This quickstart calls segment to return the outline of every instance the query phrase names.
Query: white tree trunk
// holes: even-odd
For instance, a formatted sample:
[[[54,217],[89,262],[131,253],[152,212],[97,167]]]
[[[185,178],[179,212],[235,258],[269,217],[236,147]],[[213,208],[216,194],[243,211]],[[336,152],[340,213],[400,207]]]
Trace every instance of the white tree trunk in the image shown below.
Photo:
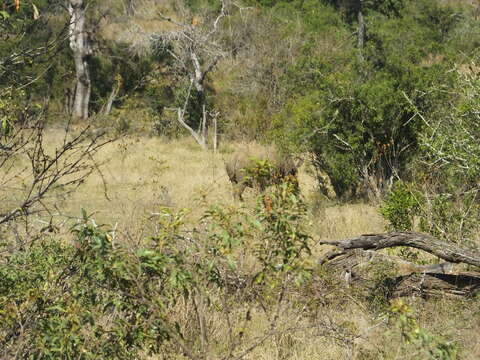
[[[184,110],[183,112],[181,108],[177,108],[177,119],[180,124],[186,129],[187,129],[196,141],[202,148],[203,150],[207,150],[207,146],[206,139],[200,132],[198,133],[189,126],[184,120]]]
[[[104,113],[105,115],[109,115],[110,114],[112,109],[113,103],[117,97],[120,89],[120,85],[117,83],[115,84],[114,84],[108,100],[106,104]]]
[[[358,34],[357,39],[358,57],[360,61],[363,61],[363,52],[365,37],[365,23],[362,11],[363,10],[361,7],[358,13]]]
[[[192,78],[195,87],[197,91],[198,92],[202,94],[203,97],[204,89],[203,83],[206,73],[202,71],[200,63],[197,56],[193,50],[191,53],[191,57],[194,68],[194,75]]]
[[[217,116],[215,115],[213,119],[214,130],[213,139],[213,150],[216,154],[217,150],[218,141],[217,132]]]
[[[70,47],[73,53],[76,73],[76,85],[72,112],[72,116],[76,118],[84,119],[88,118],[89,112],[89,102],[91,90],[91,83],[88,62],[89,57],[92,53],[89,37],[86,28],[86,8],[84,0],[68,0],[68,10],[70,15],[69,34],[69,39]]]

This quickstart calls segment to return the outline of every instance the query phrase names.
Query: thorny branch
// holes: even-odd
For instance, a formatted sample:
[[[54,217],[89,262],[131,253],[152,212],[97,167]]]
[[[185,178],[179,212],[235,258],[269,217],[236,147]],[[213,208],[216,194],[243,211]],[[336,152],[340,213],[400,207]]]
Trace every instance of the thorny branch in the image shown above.
[[[48,151],[44,137],[44,128],[42,120],[37,119],[31,124],[17,124],[8,136],[3,135],[0,141],[0,170],[3,174],[2,188],[8,191],[8,197],[15,193],[17,201],[0,212],[0,224],[6,224],[19,218],[39,213],[44,211],[43,201],[47,199],[54,190],[71,191],[86,180],[84,179],[98,168],[93,156],[100,148],[113,140],[102,138],[104,134],[91,135],[89,126],[74,136],[67,128],[63,141],[53,150]]]

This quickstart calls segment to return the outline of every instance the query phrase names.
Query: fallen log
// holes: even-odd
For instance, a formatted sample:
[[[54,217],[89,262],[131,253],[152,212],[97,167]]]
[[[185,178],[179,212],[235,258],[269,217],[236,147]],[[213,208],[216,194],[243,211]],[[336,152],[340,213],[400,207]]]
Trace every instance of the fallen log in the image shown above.
[[[453,263],[446,262],[428,265],[421,265],[407,261],[400,257],[393,255],[385,254],[371,250],[353,249],[340,251],[333,251],[325,255],[320,263],[333,270],[340,281],[345,282],[346,287],[355,287],[358,294],[362,292],[367,296],[376,293],[384,294],[389,299],[406,296],[420,296],[424,298],[440,296],[471,297],[480,291],[480,272],[458,272]]]
[[[387,279],[385,286],[389,289],[388,296],[390,298],[402,297],[406,296],[419,295],[423,297],[428,296],[441,296],[448,295],[458,297],[467,297],[472,296],[480,290],[480,278],[479,274],[471,273],[454,274],[432,273],[428,273],[420,274],[417,273],[403,276],[392,279]]]
[[[353,238],[335,241],[320,241],[320,244],[335,246],[343,250],[339,252],[326,254],[330,259],[341,254],[347,250],[357,249],[370,250],[378,250],[391,247],[403,246],[415,248],[425,251],[451,263],[463,263],[475,266],[480,268],[480,253],[471,249],[466,249],[452,243],[448,243],[439,240],[432,236],[414,232],[395,232],[383,234],[368,234]]]
[[[381,263],[394,265],[396,272],[400,275],[409,275],[415,273],[437,273],[450,274],[454,273],[454,264],[449,262],[438,263],[427,265],[421,265],[407,261],[398,256],[379,253],[372,250],[352,249],[354,250],[337,251],[333,251],[326,254],[319,260],[319,265],[327,264],[330,266],[343,269],[359,269]]]

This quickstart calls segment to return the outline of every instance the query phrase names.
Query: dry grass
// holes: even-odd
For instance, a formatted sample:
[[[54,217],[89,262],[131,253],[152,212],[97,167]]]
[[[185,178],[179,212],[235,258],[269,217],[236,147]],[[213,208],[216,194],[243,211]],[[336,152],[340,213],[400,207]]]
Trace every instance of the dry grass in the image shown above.
[[[95,217],[98,221],[111,224],[135,233],[142,233],[152,214],[164,206],[178,208],[190,208],[193,219],[204,211],[206,203],[218,202],[225,205],[242,206],[234,201],[230,185],[224,167],[224,160],[236,146],[230,145],[226,152],[216,154],[201,151],[196,144],[189,139],[167,142],[158,138],[145,138],[127,137],[107,146],[99,155],[97,159],[102,165],[102,176],[98,173],[92,175],[79,191],[61,205],[62,211],[77,217],[82,206],[96,212]],[[365,233],[382,231],[385,225],[374,207],[366,204],[355,204],[332,206],[326,201],[319,206],[323,209],[312,217],[317,239],[333,239],[347,237]],[[249,358],[266,360],[282,358],[297,359],[310,359],[315,358],[332,359],[345,358],[348,353],[344,346],[328,338],[315,336],[315,331],[310,329],[272,338],[250,354]],[[334,315],[339,309],[333,308],[329,311],[338,319],[342,317],[360,331],[367,329],[371,324],[367,314],[361,313],[353,303],[353,309]],[[299,177],[301,190],[307,201],[312,202],[315,197],[315,179],[302,167]],[[252,324],[252,336],[261,335],[261,329],[268,327],[263,318],[258,316]],[[255,193],[249,189],[246,194],[246,202],[252,204],[255,200]],[[261,152],[261,148],[256,144],[249,144],[249,151]],[[288,324],[288,311],[285,311],[283,321]],[[280,356],[283,348],[288,348],[288,354]],[[219,326],[223,322],[212,319]],[[317,252],[325,251],[325,246]],[[246,144],[239,146],[245,149]]]
[[[98,155],[96,160],[101,164],[100,171],[92,175],[79,190],[66,199],[56,198],[55,204],[62,214],[78,218],[82,208],[95,213],[96,222],[107,223],[140,237],[148,235],[152,217],[161,207],[190,208],[193,222],[205,209],[206,204],[215,202],[230,206],[242,206],[234,201],[229,182],[224,169],[223,160],[236,146],[232,145],[217,154],[201,151],[196,144],[189,139],[167,142],[159,138],[135,137],[126,137],[106,146]],[[386,331],[384,327],[372,328],[378,321],[373,313],[348,293],[348,289],[339,289],[334,302],[323,306],[321,315],[334,319],[340,332],[335,336],[322,337],[318,329],[309,328],[308,319],[302,319],[297,323],[292,323],[293,314],[298,314],[298,309],[288,307],[282,310],[281,320],[286,326],[298,325],[300,330],[287,332],[271,338],[249,354],[248,359],[331,359],[354,358],[372,359],[377,358],[391,359],[400,358],[395,350],[400,344],[398,332],[392,330]],[[315,195],[315,180],[303,166],[300,173],[299,180],[302,193],[311,207],[312,230],[315,238],[324,240],[345,238],[367,233],[383,232],[385,224],[374,206],[366,204],[350,204],[336,205]],[[480,349],[477,335],[480,328],[478,317],[468,317],[469,310],[465,308],[452,319],[451,314],[457,306],[465,307],[469,304],[443,301],[440,308],[428,303],[417,305],[422,310],[421,325],[436,334],[445,332],[452,338],[464,344],[466,358],[480,358]],[[267,320],[259,315],[251,321],[250,337],[261,336],[268,326]],[[58,130],[50,130],[45,138],[52,147],[60,136]],[[210,314],[212,323],[218,326],[216,331],[224,331],[225,322],[218,318],[219,314]],[[346,344],[347,337],[342,331],[354,333],[357,337],[353,344]],[[247,204],[255,202],[255,194],[250,190],[245,199]],[[327,248],[318,246],[314,250],[314,256],[321,255]],[[323,300],[315,298],[316,294],[312,294],[312,301]],[[421,358],[401,355],[407,359]]]
[[[236,148],[255,153],[269,152],[257,144],[228,144],[219,153],[203,152],[190,138],[168,142],[160,138],[127,136],[107,145],[97,155],[96,160],[100,171],[93,173],[79,189],[67,198],[57,197],[52,200],[59,213],[71,217],[79,216],[82,208],[93,214],[97,221],[114,225],[118,223],[122,227],[132,229],[140,228],[144,221],[162,207],[185,208],[191,209],[193,215],[203,213],[205,203],[220,203],[226,205],[242,206],[233,199],[231,185],[225,172],[224,161]],[[332,206],[326,201],[316,199],[316,190],[315,179],[303,165],[300,171],[299,180],[302,193],[309,203],[315,202],[320,209],[312,217],[316,235],[323,239],[341,238],[365,233],[382,231],[384,224],[374,207],[366,204],[356,204]],[[52,153],[57,142],[63,138],[63,130],[51,129],[46,133],[45,140]],[[247,204],[254,203],[256,195],[253,190],[247,188],[245,196]],[[2,198],[11,198],[11,190],[2,188]]]
[[[73,214],[83,206],[96,211],[98,217],[112,221],[124,223],[128,222],[137,215],[148,215],[158,211],[160,207],[191,208],[197,208],[196,203],[205,198],[211,201],[217,201],[227,203],[231,201],[231,197],[226,177],[222,165],[220,156],[197,151],[194,144],[188,141],[167,143],[157,138],[124,138],[107,146],[97,157],[97,161],[102,164],[100,173],[93,174],[85,184],[82,191],[75,194],[65,205],[65,210]]]
[[[377,209],[371,205],[359,203],[360,204],[354,204],[340,205],[329,207],[324,210],[325,215],[322,220],[317,223],[319,237],[325,240],[329,240],[353,237],[363,234],[383,232],[385,229],[385,222],[379,214]]]
[[[140,226],[143,220],[158,211],[161,207],[188,208],[194,214],[201,214],[205,203],[217,203],[240,206],[233,198],[230,184],[224,168],[224,160],[236,145],[230,145],[226,152],[213,153],[201,151],[197,145],[189,139],[168,142],[159,138],[137,137],[126,137],[106,146],[98,155],[96,160],[100,165],[100,172],[93,173],[77,192],[65,200],[57,200],[56,206],[64,213],[73,217],[78,216],[82,208],[94,213],[98,221],[113,225],[117,223],[129,228]],[[330,206],[326,200],[321,209],[313,218],[316,234],[321,239],[335,239],[367,233],[383,231],[384,223],[373,206],[365,204],[354,204]],[[315,179],[302,166],[299,177],[301,192],[311,202],[315,191]],[[47,140],[53,145],[58,137],[58,130],[53,130],[48,133]],[[255,202],[255,193],[250,189],[246,190],[246,203]],[[260,145],[254,144],[249,146],[257,151]]]

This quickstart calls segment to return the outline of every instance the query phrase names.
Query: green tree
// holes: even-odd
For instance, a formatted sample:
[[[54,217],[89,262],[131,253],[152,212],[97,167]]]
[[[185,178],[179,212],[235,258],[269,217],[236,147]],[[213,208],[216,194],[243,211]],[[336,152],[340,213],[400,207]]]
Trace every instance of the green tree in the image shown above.
[[[372,8],[365,16],[368,29],[361,58],[349,57],[340,63],[321,55],[307,61],[308,67],[296,67],[288,79],[294,82],[305,79],[305,72],[319,74],[299,84],[303,89],[302,93],[294,95],[276,120],[275,137],[284,143],[303,144],[317,155],[317,165],[330,176],[333,185],[339,197],[367,193],[377,198],[391,185],[394,179],[406,177],[409,163],[418,150],[418,137],[425,124],[414,115],[417,108],[429,112],[450,96],[446,93],[431,92],[439,87],[452,88],[454,76],[448,71],[451,65],[449,49],[448,34],[453,33],[457,22],[453,21],[447,28],[442,20],[444,12],[454,13],[452,8],[437,5],[428,6],[423,2],[406,2],[404,8],[387,6],[388,9],[399,8],[400,16],[389,16]],[[350,55],[358,44],[350,44]],[[427,10],[419,14],[419,9]]]

